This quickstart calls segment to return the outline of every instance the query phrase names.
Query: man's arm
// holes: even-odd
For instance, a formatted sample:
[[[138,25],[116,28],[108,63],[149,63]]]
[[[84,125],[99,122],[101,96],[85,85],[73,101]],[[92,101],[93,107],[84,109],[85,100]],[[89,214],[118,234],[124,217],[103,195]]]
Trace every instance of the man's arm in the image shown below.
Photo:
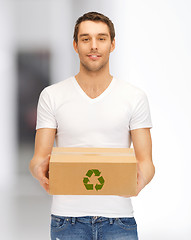
[[[152,159],[152,142],[151,138],[150,129],[148,128],[141,128],[139,129],[131,130],[131,135],[134,148],[137,161],[137,196],[141,190],[151,181],[155,173],[155,168]]]
[[[29,169],[34,178],[36,178],[40,183],[43,188],[48,192],[49,192],[49,181],[48,176],[49,164],[50,156],[54,142],[56,131],[56,129],[48,128],[37,129],[35,140],[35,146],[34,155],[30,163]]]

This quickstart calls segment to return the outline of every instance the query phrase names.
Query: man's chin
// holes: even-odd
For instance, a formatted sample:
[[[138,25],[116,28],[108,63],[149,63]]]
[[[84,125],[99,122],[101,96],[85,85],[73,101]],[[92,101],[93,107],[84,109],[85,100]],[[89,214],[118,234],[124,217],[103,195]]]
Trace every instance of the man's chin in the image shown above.
[[[91,72],[97,72],[101,70],[104,66],[105,65],[97,66],[90,66],[82,64],[86,71]]]

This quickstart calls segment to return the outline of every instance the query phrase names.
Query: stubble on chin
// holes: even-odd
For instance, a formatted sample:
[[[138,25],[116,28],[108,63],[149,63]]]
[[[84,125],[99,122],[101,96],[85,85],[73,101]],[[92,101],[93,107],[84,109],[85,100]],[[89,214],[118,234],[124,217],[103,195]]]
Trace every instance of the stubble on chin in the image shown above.
[[[109,59],[108,61],[98,66],[92,67],[94,66],[88,66],[90,65],[83,63],[85,62],[81,62],[81,64],[86,71],[91,72],[95,72],[99,71],[104,68],[104,66],[108,63]]]

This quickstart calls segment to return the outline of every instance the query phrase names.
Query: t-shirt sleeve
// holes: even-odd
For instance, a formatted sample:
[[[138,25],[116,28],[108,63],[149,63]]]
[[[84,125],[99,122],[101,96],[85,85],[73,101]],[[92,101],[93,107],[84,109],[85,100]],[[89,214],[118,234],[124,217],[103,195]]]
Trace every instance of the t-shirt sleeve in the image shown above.
[[[37,115],[36,130],[40,128],[57,128],[57,123],[56,119],[54,115],[54,110],[52,105],[51,102],[49,94],[47,92],[46,87],[41,93],[39,97],[37,108]]]
[[[145,93],[143,92],[141,92],[137,98],[132,110],[132,116],[131,116],[129,129],[131,130],[141,128],[152,128],[152,123],[151,119],[150,110],[148,99]]]

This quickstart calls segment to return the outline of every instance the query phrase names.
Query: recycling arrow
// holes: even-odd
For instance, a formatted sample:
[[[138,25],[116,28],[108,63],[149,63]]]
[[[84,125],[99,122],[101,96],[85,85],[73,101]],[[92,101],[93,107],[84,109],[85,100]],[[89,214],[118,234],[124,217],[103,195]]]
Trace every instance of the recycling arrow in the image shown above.
[[[88,178],[84,178],[83,181],[85,186],[87,190],[93,190],[93,184],[88,184],[89,180],[90,181]]]
[[[96,184],[95,188],[97,191],[102,189],[104,182],[105,182],[102,176],[99,178],[98,179],[100,183],[101,184]]]
[[[90,179],[93,173],[95,174],[93,175],[100,177],[98,178],[99,184],[97,182],[95,186],[96,191],[101,190],[103,186],[105,181],[103,177],[99,175],[102,173],[97,169],[91,169],[87,171],[86,176],[88,177],[84,177],[83,180],[84,186],[85,186],[87,190],[93,190],[93,186],[94,188],[93,184],[88,183],[90,182],[89,177]]]

